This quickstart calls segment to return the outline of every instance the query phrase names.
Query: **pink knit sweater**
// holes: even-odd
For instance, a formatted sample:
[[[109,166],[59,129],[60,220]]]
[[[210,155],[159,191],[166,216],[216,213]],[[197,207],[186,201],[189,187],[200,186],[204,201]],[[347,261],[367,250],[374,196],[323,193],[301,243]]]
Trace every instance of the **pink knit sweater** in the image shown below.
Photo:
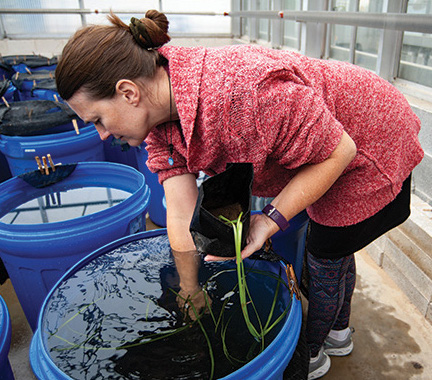
[[[339,143],[344,129],[357,144],[357,155],[329,191],[307,209],[309,216],[318,223],[330,226],[343,226],[357,223],[373,215],[394,199],[400,190],[402,183],[424,155],[417,136],[421,125],[402,94],[387,82],[369,71],[347,63],[312,59],[292,52],[268,49],[258,46],[237,45],[218,48],[187,48],[166,46],[158,51],[168,59],[174,95],[182,126],[157,126],[146,139],[149,158],[147,163],[151,171],[158,172],[160,182],[175,175],[203,171],[211,175],[222,172],[228,162],[253,162],[254,169],[253,193],[258,196],[272,197],[277,195],[302,165],[318,163],[326,159]],[[168,164],[168,145],[171,135],[175,147],[173,167]]]

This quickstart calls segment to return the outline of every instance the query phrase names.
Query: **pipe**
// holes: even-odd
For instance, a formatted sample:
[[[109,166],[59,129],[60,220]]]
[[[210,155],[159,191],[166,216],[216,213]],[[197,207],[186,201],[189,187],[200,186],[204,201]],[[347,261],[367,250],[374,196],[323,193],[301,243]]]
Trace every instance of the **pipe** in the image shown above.
[[[281,11],[236,11],[220,13],[214,12],[172,12],[166,11],[165,14],[170,15],[224,16],[275,19],[280,19],[293,20],[297,22],[312,22],[355,26],[397,30],[425,33],[432,33],[432,15],[397,13],[376,13],[354,12],[316,11],[296,11],[285,10]],[[83,15],[88,14],[109,14],[111,10],[103,9],[36,9],[30,8],[12,9],[0,8],[0,14],[79,14]],[[114,13],[123,14],[135,14],[140,11],[134,10],[115,10]]]
[[[225,16],[239,17],[270,18],[268,19],[280,18],[302,22],[313,22],[354,26],[407,31],[426,33],[432,33],[432,15],[397,13],[376,13],[354,12],[315,11],[293,11],[286,10],[282,11],[249,11],[225,12]]]
[[[28,8],[12,9],[14,8],[0,8],[0,14],[82,14],[109,14],[111,10],[107,9],[93,9],[63,8],[59,9],[51,8],[52,9],[46,8],[42,9]],[[221,12],[173,12],[165,11],[166,16],[170,14],[175,15],[187,15],[210,16],[222,16],[225,14]],[[135,14],[140,13],[140,11],[134,10],[113,10],[113,13],[120,14]]]

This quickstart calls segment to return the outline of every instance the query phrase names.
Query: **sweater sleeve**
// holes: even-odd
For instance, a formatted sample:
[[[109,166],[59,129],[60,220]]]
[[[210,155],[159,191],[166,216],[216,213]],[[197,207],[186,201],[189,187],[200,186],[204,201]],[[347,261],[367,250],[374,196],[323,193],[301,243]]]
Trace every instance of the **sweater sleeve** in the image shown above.
[[[174,176],[190,173],[187,167],[186,153],[186,149],[180,125],[175,122],[158,125],[147,137],[145,141],[147,145],[148,157],[147,166],[151,172],[157,172],[159,181],[161,184],[167,179]],[[168,161],[169,157],[169,144],[171,141],[171,135],[174,148],[172,156],[173,160],[173,165],[170,165]]]
[[[343,127],[335,118],[327,107],[322,97],[309,87],[291,82],[275,76],[262,83],[258,91],[258,129],[264,147],[269,155],[281,165],[287,169],[295,169],[305,164],[315,164],[323,161],[331,154],[338,144],[343,134]]]

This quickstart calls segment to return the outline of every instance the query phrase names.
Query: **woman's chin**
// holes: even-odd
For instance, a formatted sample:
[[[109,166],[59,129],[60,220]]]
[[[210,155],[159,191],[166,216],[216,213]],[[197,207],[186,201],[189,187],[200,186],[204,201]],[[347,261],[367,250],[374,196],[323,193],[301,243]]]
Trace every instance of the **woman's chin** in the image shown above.
[[[128,146],[134,147],[138,147],[141,143],[139,141],[135,140],[130,141],[124,140],[126,142],[130,145]]]

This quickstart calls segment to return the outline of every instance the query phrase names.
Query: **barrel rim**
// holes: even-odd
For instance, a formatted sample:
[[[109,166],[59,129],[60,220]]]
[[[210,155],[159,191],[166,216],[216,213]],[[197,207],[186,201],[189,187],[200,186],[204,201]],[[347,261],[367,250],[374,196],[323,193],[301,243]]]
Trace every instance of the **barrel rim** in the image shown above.
[[[144,201],[150,197],[150,190],[146,183],[144,175],[135,169],[127,165],[108,162],[88,162],[79,162],[74,172],[77,175],[70,180],[72,184],[77,180],[85,176],[88,172],[92,171],[99,177],[106,179],[108,174],[118,174],[119,171],[125,175],[133,175],[136,177],[130,181],[136,180],[136,189],[130,196],[123,201],[111,207],[92,214],[86,215],[80,217],[57,222],[32,224],[7,224],[0,221],[0,235],[6,236],[10,233],[19,234],[20,232],[26,235],[26,239],[29,239],[28,233],[40,230],[42,234],[46,235],[49,231],[54,229],[53,234],[58,235],[64,230],[69,230],[76,226],[86,222],[97,222],[101,219],[106,219],[108,216],[116,214],[115,218],[118,219],[118,210],[123,208],[125,211],[130,212],[130,208],[137,202]],[[18,177],[13,177],[8,180],[0,184],[0,198],[2,202],[7,202],[20,194],[11,194],[12,190],[16,191],[28,185]],[[112,187],[116,189],[131,192],[122,187]],[[4,213],[1,217],[3,217],[8,213]],[[77,187],[71,187],[72,190]],[[67,177],[64,181],[68,181]]]
[[[268,376],[267,372],[270,371],[273,375],[281,373],[287,366],[294,352],[299,338],[302,319],[302,314],[301,301],[294,297],[292,297],[291,309],[280,332],[264,351],[252,360],[234,372],[220,379],[223,380],[231,380],[247,378],[254,379],[274,378]],[[109,243],[93,252],[82,259],[69,269],[58,281],[52,288],[46,297],[40,311],[37,325],[37,329],[32,340],[30,356],[31,365],[34,370],[38,370],[43,366],[47,366],[56,373],[60,375],[62,379],[72,379],[68,375],[59,369],[52,360],[43,343],[42,332],[42,325],[44,313],[48,303],[53,294],[62,283],[84,266],[96,258],[113,250],[125,244],[141,239],[159,236],[168,234],[166,228],[147,231],[124,237]],[[37,348],[40,352],[38,356],[34,352]],[[292,344],[289,348],[287,343],[291,339]],[[280,265],[286,266],[281,260]]]

